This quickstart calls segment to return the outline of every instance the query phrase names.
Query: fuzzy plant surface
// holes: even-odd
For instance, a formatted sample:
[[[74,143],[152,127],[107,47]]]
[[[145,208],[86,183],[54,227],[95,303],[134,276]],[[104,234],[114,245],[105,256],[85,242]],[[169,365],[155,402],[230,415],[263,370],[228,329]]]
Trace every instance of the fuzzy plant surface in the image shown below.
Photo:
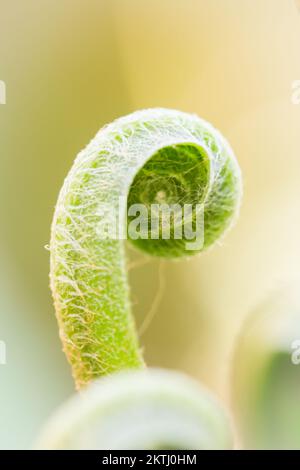
[[[146,369],[140,349],[130,306],[124,244],[126,238],[146,254],[168,258],[190,256],[208,248],[224,234],[236,217],[241,199],[241,180],[239,168],[233,153],[225,139],[208,123],[194,115],[166,109],[149,109],[126,116],[101,129],[85,150],[79,154],[60,192],[53,221],[50,246],[51,256],[51,284],[63,347],[72,368],[74,378],[78,389],[83,388],[83,393],[72,398],[53,418],[46,427],[38,443],[39,448],[66,449],[226,449],[232,446],[232,435],[228,418],[216,400],[204,389],[183,374],[162,370]],[[190,206],[192,210],[182,218],[178,217],[181,207]],[[166,220],[160,207],[173,208]],[[129,228],[139,220],[139,231],[132,232]],[[146,213],[137,215],[136,207],[147,208]],[[154,227],[151,209],[155,208]],[[190,230],[185,231],[188,218]]]
[[[50,248],[51,254],[50,280],[63,348],[71,365],[77,388],[81,388],[99,377],[126,369],[143,369],[144,364],[131,312],[123,239],[127,238],[127,223],[131,221],[130,209],[136,204],[143,204],[146,208],[158,203],[169,205],[180,204],[202,205],[204,221],[203,244],[192,251],[187,248],[190,237],[164,239],[149,237],[131,238],[131,242],[139,249],[154,256],[173,258],[193,255],[208,248],[221,238],[236,218],[241,198],[241,177],[239,167],[230,146],[220,133],[208,123],[195,115],[167,109],[150,109],[139,111],[117,120],[103,128],[78,156],[64,183],[57,202],[52,228]],[[104,223],[108,222],[113,211],[118,213],[122,236],[105,238],[98,234]],[[194,227],[197,215],[192,211],[191,218]],[[109,211],[103,211],[103,207],[109,207]]]
[[[123,371],[95,381],[80,394],[73,396],[54,416],[40,436],[37,448],[44,449],[159,449],[228,449],[232,447],[232,433],[228,418],[220,405],[210,393],[193,380],[177,372],[155,369],[147,369],[142,371]]]

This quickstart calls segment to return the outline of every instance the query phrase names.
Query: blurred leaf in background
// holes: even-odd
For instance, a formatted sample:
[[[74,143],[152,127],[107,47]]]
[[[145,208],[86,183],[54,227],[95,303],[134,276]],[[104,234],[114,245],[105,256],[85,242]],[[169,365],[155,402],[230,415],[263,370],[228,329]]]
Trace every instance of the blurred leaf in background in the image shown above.
[[[233,383],[232,396],[234,409],[240,428],[240,433],[244,447],[252,449],[300,449],[300,404],[299,400],[300,380],[300,364],[295,360],[296,354],[295,345],[300,344],[300,312],[299,283],[283,287],[269,296],[249,317],[241,330],[234,356]]]

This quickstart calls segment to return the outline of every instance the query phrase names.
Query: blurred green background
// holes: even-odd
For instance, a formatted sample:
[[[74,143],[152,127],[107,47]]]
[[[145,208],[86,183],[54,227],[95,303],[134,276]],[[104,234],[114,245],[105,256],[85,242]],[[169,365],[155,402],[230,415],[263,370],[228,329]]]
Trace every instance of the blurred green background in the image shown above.
[[[129,250],[131,287],[137,325],[141,325],[157,299],[157,312],[141,338],[148,364],[184,370],[205,383],[229,406],[229,374],[233,344],[244,318],[264,292],[290,278],[299,278],[300,239],[300,176],[299,139],[300,107],[291,103],[292,82],[300,78],[300,16],[295,0],[31,0],[0,0],[0,79],[6,82],[8,104],[0,106],[0,148],[1,206],[0,337],[7,345],[7,365],[0,365],[0,448],[26,448],[31,446],[41,426],[56,407],[74,391],[70,371],[62,352],[48,283],[49,255],[45,247],[48,243],[51,220],[58,192],[75,156],[105,123],[140,108],[160,106],[196,113],[213,123],[231,142],[243,170],[245,195],[239,223],[219,247],[189,261],[162,264],[156,260],[149,260]]]

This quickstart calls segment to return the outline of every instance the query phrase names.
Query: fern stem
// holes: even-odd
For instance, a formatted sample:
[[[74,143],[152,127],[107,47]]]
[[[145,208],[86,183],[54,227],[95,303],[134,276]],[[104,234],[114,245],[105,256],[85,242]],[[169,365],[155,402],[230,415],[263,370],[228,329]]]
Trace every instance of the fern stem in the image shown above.
[[[165,204],[204,204],[204,245],[193,251],[187,251],[187,239],[143,239],[131,240],[138,248],[152,255],[171,258],[190,255],[207,248],[222,236],[235,218],[240,202],[241,188],[239,168],[230,147],[218,131],[197,116],[167,109],[152,109],[134,113],[118,120],[100,130],[88,146],[78,156],[61,190],[54,215],[51,238],[51,266],[50,279],[61,338],[78,388],[101,376],[124,369],[142,368],[144,364],[130,308],[128,284],[123,240],[99,238],[99,228],[112,214],[103,214],[103,205],[107,205],[120,214],[122,228],[126,226],[126,209],[136,203],[142,203],[148,207],[162,197]],[[120,198],[125,201],[124,207],[119,207]]]

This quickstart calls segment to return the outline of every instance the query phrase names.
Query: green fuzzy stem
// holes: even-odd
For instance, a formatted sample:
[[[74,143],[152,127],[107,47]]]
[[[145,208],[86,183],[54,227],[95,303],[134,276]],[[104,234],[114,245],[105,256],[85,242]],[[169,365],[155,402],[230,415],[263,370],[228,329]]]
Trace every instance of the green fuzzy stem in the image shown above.
[[[118,213],[120,197],[127,201],[127,208],[136,203],[142,203],[148,207],[162,200],[166,204],[202,204],[204,208],[204,245],[193,251],[187,250],[187,240],[143,239],[131,240],[134,245],[152,255],[171,258],[192,255],[212,245],[229,227],[237,214],[241,195],[241,181],[239,168],[230,147],[218,131],[197,116],[167,109],[151,109],[134,113],[118,120],[100,130],[85,150],[80,153],[65,181],[58,200],[52,227],[51,242],[51,286],[64,349],[72,368],[77,387],[81,387],[96,378],[122,369],[139,368],[144,365],[130,308],[128,284],[123,241],[119,239],[102,239],[99,235],[99,227],[109,220],[111,213],[103,214],[102,207],[107,204]],[[126,228],[126,201],[121,213],[121,225]]]

